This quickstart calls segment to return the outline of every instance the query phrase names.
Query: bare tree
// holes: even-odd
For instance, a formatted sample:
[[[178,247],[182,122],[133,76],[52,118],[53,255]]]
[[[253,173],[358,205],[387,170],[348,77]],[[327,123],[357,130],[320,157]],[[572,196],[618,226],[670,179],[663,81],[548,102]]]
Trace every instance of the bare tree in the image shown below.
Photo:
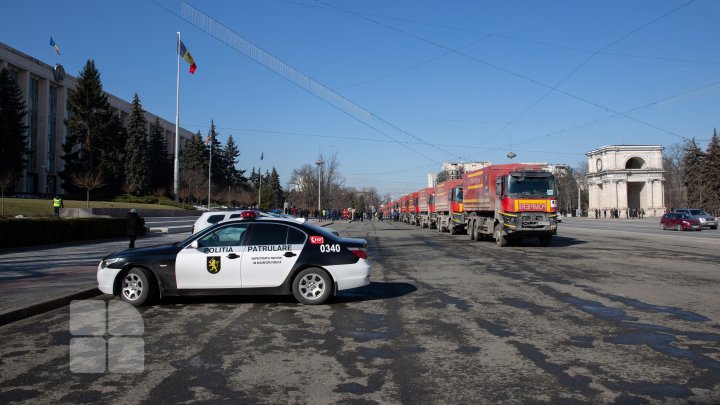
[[[665,171],[664,193],[665,197],[664,205],[668,208],[673,208],[684,207],[688,205],[687,194],[683,181],[683,160],[684,152],[683,145],[677,144],[673,144],[665,149],[663,156],[663,167]]]
[[[192,170],[186,170],[183,174],[182,178],[182,182],[187,188],[188,193],[187,197],[191,197],[199,201],[199,196],[207,195],[207,175],[200,170]]]
[[[317,205],[318,176],[317,173],[317,168],[309,164],[305,164],[299,168],[293,170],[290,183],[294,186],[289,193],[289,198],[292,204],[301,208],[311,208]]]
[[[95,170],[78,172],[74,172],[70,175],[70,179],[73,185],[86,190],[86,207],[89,207],[90,190],[103,187],[107,184],[104,176],[100,169]]]
[[[326,157],[322,154],[319,155],[319,159],[325,162],[322,168],[321,185],[323,190],[321,197],[323,207],[337,207],[339,201],[334,198],[343,188],[344,179],[340,176],[338,172],[340,164],[337,158],[337,151],[330,156]]]

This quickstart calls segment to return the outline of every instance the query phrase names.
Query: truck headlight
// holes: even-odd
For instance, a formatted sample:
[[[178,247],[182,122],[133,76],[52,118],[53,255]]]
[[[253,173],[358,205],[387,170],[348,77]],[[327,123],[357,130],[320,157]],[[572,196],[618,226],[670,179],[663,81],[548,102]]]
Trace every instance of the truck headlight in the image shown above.
[[[516,222],[516,217],[510,216],[504,216],[504,222],[510,225],[514,225]]]

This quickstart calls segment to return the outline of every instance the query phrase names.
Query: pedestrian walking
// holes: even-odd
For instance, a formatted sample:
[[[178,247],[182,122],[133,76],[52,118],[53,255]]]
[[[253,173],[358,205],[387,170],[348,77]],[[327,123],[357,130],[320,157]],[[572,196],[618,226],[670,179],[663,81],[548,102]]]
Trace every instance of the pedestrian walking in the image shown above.
[[[64,204],[63,199],[59,196],[61,195],[56,195],[53,200],[53,204],[54,214],[55,217],[59,217],[60,213],[60,208],[64,208]]]
[[[145,223],[144,219],[139,216],[136,209],[131,209],[127,216],[127,235],[129,238],[129,248],[134,248],[137,236],[141,235],[145,233]]]

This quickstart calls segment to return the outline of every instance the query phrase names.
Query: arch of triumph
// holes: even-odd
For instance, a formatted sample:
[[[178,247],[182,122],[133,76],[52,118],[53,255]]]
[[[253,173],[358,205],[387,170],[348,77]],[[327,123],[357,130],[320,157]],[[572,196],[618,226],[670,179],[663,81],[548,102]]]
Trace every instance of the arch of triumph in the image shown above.
[[[621,145],[619,146],[605,146],[587,153],[588,161],[588,170],[587,179],[589,190],[589,201],[588,216],[592,218],[596,209],[602,211],[607,210],[609,215],[609,211],[614,208],[620,210],[621,218],[625,218],[627,210],[643,208],[646,216],[661,216],[665,213],[664,200],[664,175],[662,156],[663,147],[656,145]]]

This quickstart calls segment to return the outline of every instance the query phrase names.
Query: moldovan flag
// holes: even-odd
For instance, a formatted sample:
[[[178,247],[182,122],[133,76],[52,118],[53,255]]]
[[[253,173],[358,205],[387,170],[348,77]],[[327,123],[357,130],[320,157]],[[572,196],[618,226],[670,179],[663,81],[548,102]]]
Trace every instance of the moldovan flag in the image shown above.
[[[50,46],[54,47],[55,50],[58,55],[60,55],[59,49],[52,37],[51,35],[50,40]]]
[[[180,54],[186,62],[190,64],[189,73],[194,74],[196,70],[196,64],[185,46],[181,40],[180,43]]]
[[[262,161],[264,156],[264,153],[261,152],[261,156],[260,160]]]

